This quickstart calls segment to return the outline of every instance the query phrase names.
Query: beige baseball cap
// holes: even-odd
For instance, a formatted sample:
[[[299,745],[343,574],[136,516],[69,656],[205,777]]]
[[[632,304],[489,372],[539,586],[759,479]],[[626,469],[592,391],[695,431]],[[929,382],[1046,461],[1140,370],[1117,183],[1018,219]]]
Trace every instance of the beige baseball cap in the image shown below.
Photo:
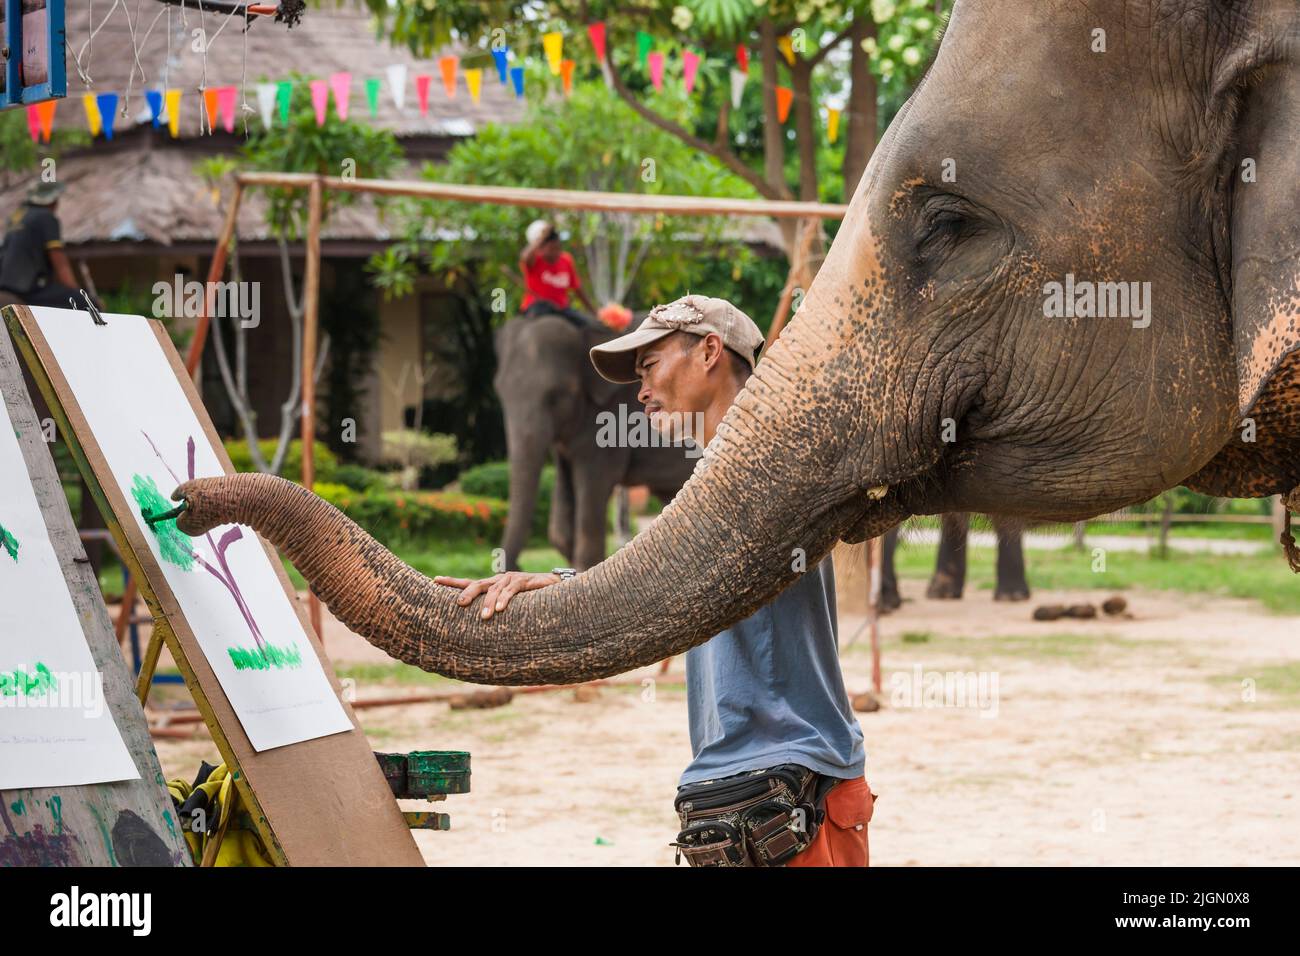
[[[677,331],[684,331],[702,337],[712,333],[718,334],[724,345],[742,357],[752,370],[765,340],[763,335],[751,318],[725,299],[692,294],[653,308],[637,329],[589,350],[591,361],[601,376],[614,383],[630,383],[640,380],[635,371],[636,350],[642,346],[655,342]]]

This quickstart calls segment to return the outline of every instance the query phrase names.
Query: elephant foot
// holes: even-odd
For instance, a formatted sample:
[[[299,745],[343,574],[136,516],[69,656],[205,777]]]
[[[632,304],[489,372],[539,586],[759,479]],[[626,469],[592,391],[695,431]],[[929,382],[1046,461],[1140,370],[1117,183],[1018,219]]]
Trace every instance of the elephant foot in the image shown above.
[[[963,583],[943,572],[937,572],[931,580],[927,588],[927,598],[938,600],[956,600],[961,599],[963,592]]]
[[[902,601],[901,596],[897,590],[882,590],[879,599],[879,603],[878,610],[880,614],[886,614],[898,609],[901,607]]]
[[[1013,587],[1006,588],[998,587],[994,593],[994,600],[1013,602],[1026,601],[1031,597],[1030,592],[1027,588]]]

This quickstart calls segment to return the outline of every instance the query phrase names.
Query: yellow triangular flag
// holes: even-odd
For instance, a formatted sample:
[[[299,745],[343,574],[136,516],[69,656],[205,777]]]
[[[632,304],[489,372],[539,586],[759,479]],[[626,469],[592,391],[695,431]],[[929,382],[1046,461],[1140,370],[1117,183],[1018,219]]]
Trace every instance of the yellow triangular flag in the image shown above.
[[[795,59],[791,36],[787,35],[777,38],[777,43],[780,50],[790,65],[793,65]]]
[[[841,113],[841,109],[827,108],[827,134],[828,142],[832,144],[836,142],[838,134],[839,122]]]
[[[165,94],[165,98],[168,126],[169,132],[172,138],[177,138],[179,133],[181,89],[168,89]]]
[[[543,35],[542,39],[546,57],[552,74],[559,75],[561,67],[563,35],[561,32],[555,31]]]
[[[465,79],[466,84],[472,99],[475,104],[479,104],[482,76],[482,68],[467,68],[462,71]]]
[[[91,136],[94,137],[100,133],[102,127],[100,112],[96,97],[90,93],[83,95],[83,105],[86,115],[88,125]]]

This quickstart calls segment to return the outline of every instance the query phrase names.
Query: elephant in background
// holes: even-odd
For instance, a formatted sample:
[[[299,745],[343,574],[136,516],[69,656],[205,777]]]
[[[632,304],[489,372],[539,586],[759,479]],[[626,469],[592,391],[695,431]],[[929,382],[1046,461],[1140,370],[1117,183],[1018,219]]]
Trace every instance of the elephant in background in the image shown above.
[[[931,599],[960,599],[963,595],[967,563],[967,543],[970,520],[969,512],[946,513],[941,516],[940,537],[935,570],[928,585],[926,596]],[[1024,601],[1031,596],[1026,576],[1023,546],[1023,524],[1003,517],[991,517],[997,543],[997,551],[994,601]],[[882,548],[882,564],[880,608],[883,613],[900,608],[902,602],[895,569],[895,555],[901,527],[893,528],[885,537]]]
[[[854,543],[883,534],[911,516],[968,511],[1071,524],[1145,501],[1177,485],[1224,498],[1283,496],[1300,508],[1300,5],[1294,0],[957,0],[934,61],[877,146],[824,263],[794,317],[740,392],[686,484],[653,523],[606,561],[569,581],[521,594],[489,620],[401,560],[312,491],[266,474],[243,474],[185,482],[174,493],[187,504],[176,525],[191,535],[231,522],[250,525],[280,548],[342,622],[397,659],[463,681],[495,685],[576,683],[626,672],[698,646],[770,601],[843,541]],[[944,437],[944,420],[957,422],[955,442]]]
[[[504,324],[496,334],[498,366],[494,381],[504,413],[510,470],[509,515],[503,545],[507,570],[517,570],[519,557],[532,528],[541,471],[549,454],[554,459],[556,475],[548,528],[549,541],[576,568],[584,571],[605,559],[608,502],[615,487],[645,485],[665,504],[677,493],[698,460],[681,447],[599,447],[600,412],[622,415],[645,414],[635,384],[617,385],[600,378],[589,360],[588,349],[616,336],[604,327],[581,328],[561,316],[545,314],[534,317],[515,317]]]

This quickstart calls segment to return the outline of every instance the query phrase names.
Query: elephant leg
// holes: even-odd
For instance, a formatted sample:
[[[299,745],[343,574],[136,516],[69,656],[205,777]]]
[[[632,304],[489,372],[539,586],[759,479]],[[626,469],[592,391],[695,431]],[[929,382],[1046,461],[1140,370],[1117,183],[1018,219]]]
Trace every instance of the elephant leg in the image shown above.
[[[549,433],[527,433],[524,429],[507,427],[507,436],[510,473],[509,508],[503,543],[505,570],[520,570],[519,557],[530,534],[535,512],[541,471],[549,449]]]
[[[1004,601],[1026,601],[1030,596],[1025,569],[1022,528],[1018,522],[1006,522],[995,520],[994,525],[997,536],[997,556],[995,600]]]
[[[969,526],[969,514],[964,512],[943,514],[941,518],[941,535],[935,571],[927,589],[927,597],[934,599],[960,599],[963,593],[967,561],[967,541]]]
[[[563,455],[555,454],[555,479],[548,525],[548,538],[552,546],[560,552],[567,564],[572,565],[574,561],[575,523],[574,494],[571,463]]]
[[[578,460],[573,461],[573,475],[575,510],[575,526],[574,567],[579,570],[587,570],[605,559],[607,514],[610,497],[615,483],[613,477],[604,473],[606,471],[598,460],[585,462]]]
[[[900,530],[898,526],[885,535],[882,544],[882,561],[879,609],[882,614],[898,609],[902,602],[898,587],[895,565],[895,556]]]

